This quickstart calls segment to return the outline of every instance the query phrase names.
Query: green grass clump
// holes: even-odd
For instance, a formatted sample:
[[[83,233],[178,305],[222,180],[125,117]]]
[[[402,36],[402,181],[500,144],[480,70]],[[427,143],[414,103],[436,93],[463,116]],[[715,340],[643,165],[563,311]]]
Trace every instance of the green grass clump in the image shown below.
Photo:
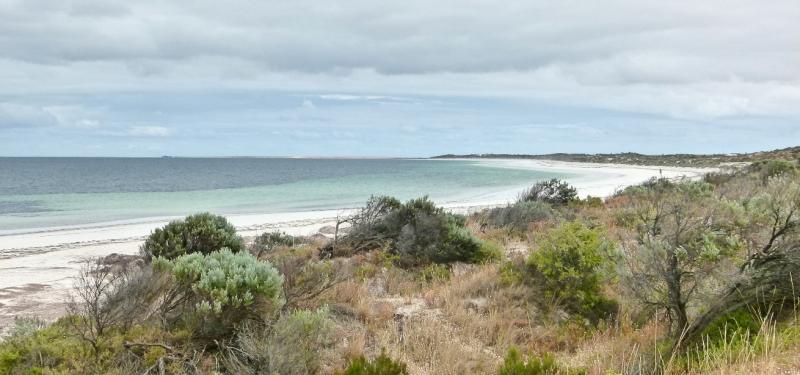
[[[582,369],[573,369],[560,366],[555,360],[553,356],[549,354],[545,354],[541,356],[531,356],[524,358],[516,348],[511,348],[505,357],[503,365],[498,369],[498,375],[583,375],[587,372]]]
[[[383,352],[382,351],[381,355],[370,361],[363,356],[355,359],[349,365],[343,372],[336,372],[336,375],[407,375],[408,371],[406,365],[403,363],[392,359]]]

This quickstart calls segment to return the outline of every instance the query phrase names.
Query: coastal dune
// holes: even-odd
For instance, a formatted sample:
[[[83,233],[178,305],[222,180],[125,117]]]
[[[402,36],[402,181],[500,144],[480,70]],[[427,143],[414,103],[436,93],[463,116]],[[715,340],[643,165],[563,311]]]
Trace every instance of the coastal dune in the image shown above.
[[[0,331],[12,323],[14,315],[34,315],[47,319],[61,315],[66,295],[78,270],[86,260],[111,254],[136,254],[141,243],[152,230],[165,224],[176,217],[160,217],[127,222],[100,223],[78,227],[64,227],[15,231],[0,231]],[[509,160],[499,159],[478,161],[497,167],[518,168],[565,173],[567,181],[577,188],[581,196],[605,197],[626,186],[640,183],[652,177],[679,178],[698,178],[713,169],[562,162],[541,160]],[[294,235],[309,235],[317,232],[321,227],[335,223],[336,217],[349,215],[355,209],[344,207],[338,210],[236,215],[227,216],[243,237],[254,236],[264,232],[278,230]],[[526,185],[480,195],[467,201],[437,202],[453,212],[464,213],[512,202],[523,189],[535,182]]]

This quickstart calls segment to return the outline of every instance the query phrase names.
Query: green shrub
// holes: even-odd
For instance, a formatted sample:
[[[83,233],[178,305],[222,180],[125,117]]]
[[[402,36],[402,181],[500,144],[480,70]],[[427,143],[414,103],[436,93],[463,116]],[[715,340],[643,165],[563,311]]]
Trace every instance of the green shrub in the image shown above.
[[[158,257],[154,261],[154,266],[171,274],[185,297],[186,308],[188,313],[187,318],[198,320],[192,324],[204,334],[224,336],[230,334],[237,325],[247,319],[258,316],[260,309],[277,309],[283,304],[281,295],[283,278],[270,263],[259,261],[247,252],[234,253],[226,248],[209,254],[193,253],[180,256],[173,260]]]
[[[530,255],[528,263],[536,280],[536,284],[541,286],[545,296],[564,306],[571,312],[581,314],[594,321],[614,311],[614,304],[604,298],[601,292],[601,284],[609,275],[611,267],[611,244],[600,229],[589,229],[579,222],[569,222],[560,225],[539,237],[539,249]]]
[[[571,202],[577,200],[577,190],[566,182],[558,179],[552,179],[548,181],[542,181],[537,183],[529,189],[523,192],[519,197],[519,201],[524,202],[540,201],[556,205],[563,205]]]
[[[43,373],[48,369],[57,370],[61,373],[91,371],[86,367],[91,357],[88,349],[80,339],[70,332],[67,321],[73,317],[66,317],[49,326],[32,330],[27,327],[20,329],[0,343],[0,374],[38,374]]]
[[[581,375],[587,372],[582,369],[575,369],[565,368],[558,365],[552,355],[546,354],[540,357],[532,356],[525,358],[515,348],[511,348],[508,352],[504,360],[503,364],[498,371],[498,375]]]
[[[275,231],[273,232],[266,232],[257,237],[250,248],[252,254],[259,258],[264,254],[270,253],[281,246],[290,247],[295,245],[295,238],[292,236],[279,231]]]
[[[397,263],[403,266],[422,266],[430,263],[471,262],[481,262],[493,254],[481,253],[481,242],[473,236],[465,227],[465,217],[448,213],[425,197],[400,203],[396,199],[387,197],[373,197],[361,211],[350,220],[352,226],[348,234],[336,244],[337,248],[331,245],[322,251],[337,255],[349,255],[360,252],[375,250],[386,250],[391,256],[397,256]]]
[[[524,281],[525,271],[525,265],[523,260],[519,257],[510,259],[502,263],[499,269],[499,276],[501,285],[509,286],[521,283]]]
[[[449,280],[451,275],[451,272],[448,266],[439,264],[430,264],[422,269],[419,274],[419,277],[423,282],[430,283]]]
[[[748,166],[747,171],[752,174],[757,174],[762,181],[766,182],[771,177],[789,174],[795,174],[798,170],[798,166],[796,162],[778,159],[774,159],[770,160],[765,160],[754,162]]]
[[[747,307],[743,307],[727,314],[717,319],[706,327],[701,334],[704,340],[704,345],[708,348],[718,347],[724,345],[729,345],[731,340],[740,340],[755,337],[760,331],[762,324],[762,319],[758,315],[751,311]]]
[[[482,241],[479,249],[473,261],[476,263],[483,263],[499,261],[503,259],[504,253],[504,248],[496,243],[492,241],[483,240],[485,241]]]
[[[408,373],[407,366],[401,362],[393,360],[384,353],[383,351],[380,356],[371,361],[362,356],[353,360],[343,372],[336,372],[337,375],[407,375]]]
[[[227,248],[233,252],[238,252],[245,248],[242,238],[236,234],[235,228],[229,223],[225,217],[206,213],[187,216],[184,220],[174,220],[162,228],[156,229],[146,240],[141,249],[142,254],[148,259],[156,257],[163,257],[169,259],[173,259],[184,254],[197,253],[207,254],[222,248]]]
[[[587,207],[596,208],[603,207],[603,199],[599,197],[587,196],[585,199],[580,201],[582,205],[586,206]]]

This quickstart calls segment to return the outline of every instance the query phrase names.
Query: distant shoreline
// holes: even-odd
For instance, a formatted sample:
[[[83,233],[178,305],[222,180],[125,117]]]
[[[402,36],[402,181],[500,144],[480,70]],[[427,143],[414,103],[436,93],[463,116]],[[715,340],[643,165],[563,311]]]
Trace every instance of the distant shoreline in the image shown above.
[[[448,154],[433,156],[432,159],[452,159],[483,160],[491,159],[534,160],[591,163],[654,166],[685,167],[716,167],[734,163],[748,163],[761,160],[772,159],[800,159],[800,146],[769,151],[746,153],[718,154],[644,154],[631,152],[619,153],[604,153],[596,154],[574,153],[528,154],[496,154],[492,153],[480,154]]]

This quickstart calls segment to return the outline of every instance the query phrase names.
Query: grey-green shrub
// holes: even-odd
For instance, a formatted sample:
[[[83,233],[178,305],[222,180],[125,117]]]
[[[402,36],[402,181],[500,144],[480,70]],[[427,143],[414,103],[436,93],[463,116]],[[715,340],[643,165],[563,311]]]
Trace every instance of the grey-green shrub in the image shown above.
[[[498,228],[509,228],[515,231],[520,232],[527,231],[531,223],[539,221],[551,220],[556,215],[550,204],[542,201],[521,201],[504,207],[498,207],[488,210],[484,213],[482,218],[484,223],[491,227]]]
[[[207,254],[195,253],[183,255],[171,260],[159,257],[154,260],[154,267],[170,273],[184,296],[186,315],[187,320],[194,320],[192,326],[200,331],[202,335],[214,335],[225,336],[231,333],[238,324],[250,318],[256,318],[266,310],[273,311],[281,306],[283,302],[281,294],[283,278],[270,263],[259,261],[247,252],[233,253],[227,248]]]
[[[329,318],[327,309],[323,308],[315,311],[303,310],[298,310],[283,316],[273,325],[269,349],[271,360],[271,366],[278,374],[295,374],[299,375],[317,373],[321,361],[320,350],[332,344],[333,323]]]
[[[769,178],[782,175],[792,175],[798,173],[798,163],[793,161],[776,159],[764,160],[755,162],[749,165],[746,170],[750,175],[755,174],[765,183]]]
[[[228,249],[233,252],[238,252],[245,248],[242,238],[236,234],[235,228],[229,223],[225,217],[206,213],[200,213],[188,216],[184,219],[172,221],[167,225],[152,232],[140,249],[145,258],[149,260],[155,257],[161,257],[172,259],[182,255],[196,252],[206,254],[224,248]]]

